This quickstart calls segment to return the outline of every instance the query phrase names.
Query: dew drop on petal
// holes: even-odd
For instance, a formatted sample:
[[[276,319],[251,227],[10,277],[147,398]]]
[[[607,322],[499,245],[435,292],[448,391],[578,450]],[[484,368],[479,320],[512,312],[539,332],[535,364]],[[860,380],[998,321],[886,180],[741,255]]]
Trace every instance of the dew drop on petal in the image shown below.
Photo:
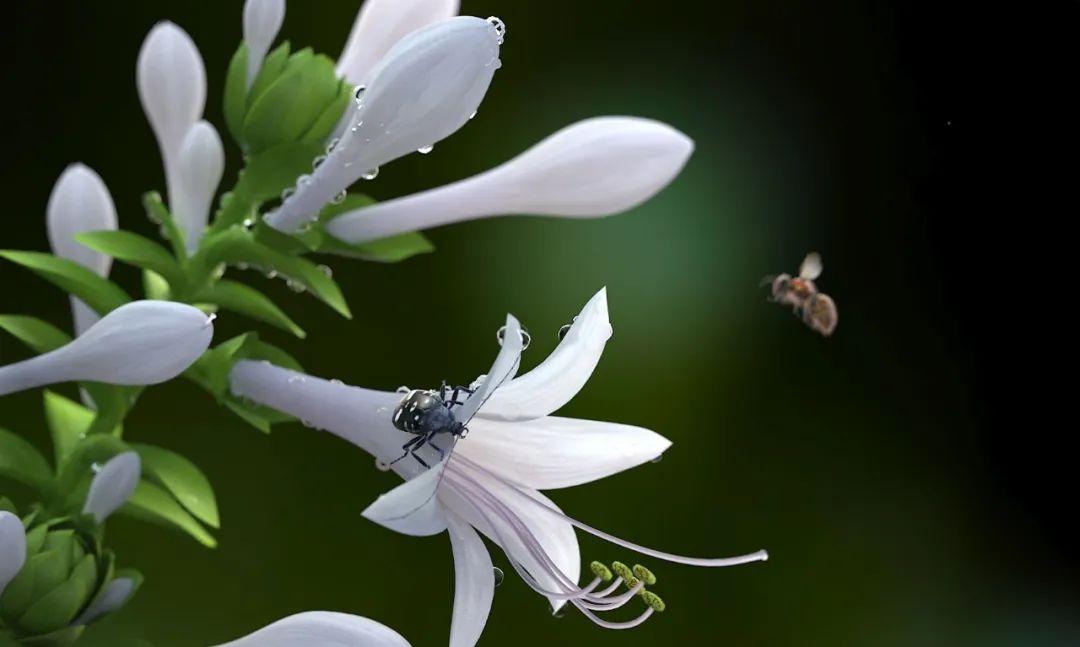
[[[315,157],[312,161],[312,169],[317,170],[327,159],[326,155],[320,155]]]
[[[333,272],[332,268],[326,265],[318,265],[316,268],[329,278],[333,278]]]
[[[379,171],[379,167],[375,167],[367,171],[361,175],[362,179],[367,180],[373,180],[378,177]]]
[[[354,93],[354,98],[357,104],[361,103],[363,95],[367,87],[363,85],[358,85]]]
[[[330,203],[334,205],[338,205],[343,203],[347,197],[347,190],[343,189],[331,199]]]
[[[430,153],[434,150],[434,145],[428,145],[418,149],[417,152],[421,154],[426,155]]]
[[[376,458],[375,463],[375,467],[380,471],[384,472],[389,471],[390,467],[389,463],[380,459]]]
[[[281,192],[280,196],[282,201],[287,201],[295,192],[295,187],[287,187]]]
[[[90,465],[92,473],[96,474],[97,473],[101,470],[103,466],[99,463],[95,462]]]
[[[470,120],[474,119],[477,115],[478,113],[477,111],[473,111],[468,118]]]
[[[266,278],[271,280],[276,278],[278,275],[277,271],[273,269],[269,269],[265,274]]]
[[[505,578],[504,572],[501,568],[497,567],[493,567],[494,585],[497,589],[503,582]]]
[[[487,20],[495,29],[498,39],[498,44],[502,45],[504,42],[506,34],[506,25],[500,18],[493,16],[487,18]]]

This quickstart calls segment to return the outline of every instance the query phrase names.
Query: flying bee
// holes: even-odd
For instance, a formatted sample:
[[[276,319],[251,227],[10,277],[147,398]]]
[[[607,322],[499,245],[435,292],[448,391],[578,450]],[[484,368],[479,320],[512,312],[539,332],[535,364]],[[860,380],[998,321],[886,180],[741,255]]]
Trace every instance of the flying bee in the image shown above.
[[[771,301],[792,307],[795,314],[800,317],[807,326],[824,336],[830,336],[834,331],[838,322],[838,310],[832,298],[818,291],[815,281],[824,270],[820,255],[812,251],[805,258],[800,266],[798,277],[793,277],[786,273],[766,279],[765,283],[771,285]]]

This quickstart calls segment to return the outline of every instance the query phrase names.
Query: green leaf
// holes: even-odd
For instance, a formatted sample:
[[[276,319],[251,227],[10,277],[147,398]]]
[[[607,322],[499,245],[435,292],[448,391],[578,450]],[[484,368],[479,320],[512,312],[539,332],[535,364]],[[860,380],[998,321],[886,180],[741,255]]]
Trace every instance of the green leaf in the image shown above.
[[[306,141],[323,142],[331,135],[348,107],[355,99],[355,88],[350,84],[343,82],[338,83],[338,94],[319,116],[308,130],[302,137]]]
[[[249,52],[247,44],[242,42],[231,59],[226,76],[224,95],[224,114],[228,130],[232,136],[238,143],[242,142],[240,134],[246,112],[247,86],[247,72]]]
[[[79,440],[87,433],[95,418],[96,412],[59,394],[46,390],[44,394],[44,408],[47,426],[50,432],[54,449],[55,459],[57,466],[63,465]]]
[[[267,419],[258,415],[251,407],[247,407],[231,399],[226,399],[223,402],[231,411],[243,420],[260,431],[267,434],[271,433],[271,422]]]
[[[318,156],[324,153],[325,147],[323,143],[315,141],[299,141],[283,143],[249,156],[240,183],[243,193],[257,202],[279,199],[284,189],[294,186],[299,175],[312,172],[312,162]]]
[[[300,363],[285,351],[272,344],[263,341],[256,338],[249,341],[246,345],[246,354],[248,359],[263,360],[269,361],[275,365],[298,372],[303,372],[304,370]]]
[[[106,230],[80,233],[75,236],[76,241],[94,250],[140,268],[153,271],[165,278],[174,290],[183,285],[184,275],[176,261],[164,247],[140,235],[122,230]]]
[[[140,455],[143,475],[167,490],[190,512],[199,520],[214,528],[219,528],[219,515],[214,492],[207,478],[197,466],[183,456],[162,448],[149,445],[135,444],[130,446]]]
[[[4,496],[0,495],[0,511],[9,512],[17,516],[17,510],[13,502],[8,498]]]
[[[347,319],[352,317],[339,287],[325,272],[316,265],[304,259],[290,256],[256,242],[249,231],[242,228],[234,227],[204,242],[203,251],[205,255],[202,261],[212,267],[222,262],[230,264],[244,263],[261,267],[267,270],[272,270],[302,285],[314,295]]]
[[[241,352],[250,339],[256,337],[256,333],[247,333],[226,341],[203,354],[184,374],[220,400],[228,394],[229,380],[228,375],[234,363],[245,356]]]
[[[25,344],[37,353],[42,354],[56,349],[70,342],[71,336],[49,323],[33,317],[16,315],[0,315],[0,329],[4,330]]]
[[[325,223],[345,213],[364,208],[376,203],[376,200],[365,194],[353,193],[348,193],[344,200],[336,204],[329,204],[324,207],[320,213],[320,222]]]
[[[29,269],[68,293],[81,299],[92,309],[102,315],[130,301],[130,297],[115,284],[77,263],[45,253],[6,250],[0,252],[0,257]]]
[[[221,280],[196,294],[195,301],[213,303],[223,308],[271,324],[289,332],[300,338],[305,338],[305,332],[272,301],[260,292],[244,284],[227,280]]]
[[[357,258],[363,260],[387,263],[396,263],[417,255],[434,251],[434,245],[422,234],[418,232],[410,232],[383,239],[357,244],[350,244],[326,234],[319,252]]]
[[[316,55],[309,49],[304,49],[290,57],[280,76],[260,95],[255,98],[244,119],[242,136],[251,153],[257,153],[282,143],[300,140],[338,95],[339,83],[332,59],[322,55]]]
[[[142,274],[143,276],[143,287],[146,298],[154,300],[171,300],[171,290],[169,284],[165,278],[153,271],[144,269]]]
[[[0,476],[7,477],[30,487],[40,493],[48,491],[53,474],[46,460],[36,448],[27,441],[4,428],[0,428]]]
[[[285,41],[266,56],[247,96],[245,112],[250,109],[254,101],[264,93],[278,78],[289,61],[290,55],[290,43]]]
[[[177,528],[188,534],[206,547],[213,548],[217,545],[216,539],[163,488],[144,480],[138,484],[132,496],[119,512],[149,521]]]
[[[70,577],[33,603],[19,619],[18,623],[24,631],[32,635],[44,633],[61,628],[70,623],[86,601],[96,580],[96,565],[93,555],[86,555],[76,566]]]
[[[21,639],[19,645],[22,647],[65,647],[75,643],[85,630],[85,626],[75,626],[71,627],[66,627],[47,634]]]

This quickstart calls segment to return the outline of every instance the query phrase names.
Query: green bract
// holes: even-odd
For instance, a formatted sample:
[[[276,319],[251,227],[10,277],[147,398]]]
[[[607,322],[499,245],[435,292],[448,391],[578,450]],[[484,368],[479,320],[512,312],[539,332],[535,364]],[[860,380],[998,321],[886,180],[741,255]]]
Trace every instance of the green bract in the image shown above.
[[[68,519],[63,518],[28,528],[26,540],[26,560],[23,567],[7,586],[0,598],[0,634],[28,644],[44,644],[61,645],[73,643],[82,632],[83,626],[75,621],[100,596],[109,582],[116,577],[113,553],[103,548],[95,537]],[[127,573],[137,587],[142,578],[137,574]]]

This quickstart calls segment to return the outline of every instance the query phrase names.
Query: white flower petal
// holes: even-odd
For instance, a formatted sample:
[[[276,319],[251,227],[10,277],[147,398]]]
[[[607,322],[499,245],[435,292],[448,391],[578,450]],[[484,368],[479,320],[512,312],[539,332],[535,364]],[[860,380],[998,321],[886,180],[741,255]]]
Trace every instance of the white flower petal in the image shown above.
[[[98,524],[103,522],[129,499],[141,477],[141,462],[137,453],[130,451],[119,454],[105,463],[93,478],[82,512],[93,516]]]
[[[187,132],[202,117],[206,95],[206,74],[201,55],[189,35],[171,21],[157,24],[149,33],[142,46],[138,56],[136,82],[141,103],[158,142],[164,164],[169,201],[171,206],[179,180],[177,167],[180,150]]]
[[[246,0],[243,10],[243,37],[248,49],[247,88],[250,89],[255,77],[261,68],[263,61],[282,25],[286,8],[285,0]]]
[[[135,301],[113,310],[83,334],[59,349],[0,369],[0,395],[54,383],[69,381],[93,381],[123,385],[144,385],[160,383],[175,377],[188,368],[208,347],[213,335],[212,319],[196,308],[180,303],[160,301]]]
[[[343,214],[330,222],[327,229],[341,240],[357,243],[465,220],[510,214],[519,214],[570,217],[599,217],[624,212],[651,198],[676,177],[693,151],[694,144],[686,135],[665,124],[647,119],[628,117],[600,117],[579,122],[557,132],[513,160],[480,175],[445,186]]]
[[[482,540],[472,527],[452,513],[446,513],[446,522],[454,559],[455,575],[454,603],[449,645],[453,647],[472,647],[478,642],[489,616],[494,594],[494,570],[490,555]]]
[[[516,318],[508,314],[503,332],[502,346],[491,368],[484,378],[482,383],[455,413],[456,419],[460,422],[467,424],[478,411],[498,389],[514,378],[519,367],[523,346],[523,340],[520,330],[520,325]]]
[[[59,177],[49,198],[46,214],[47,234],[54,255],[79,263],[103,277],[108,275],[112,260],[109,256],[93,250],[77,242],[74,237],[81,232],[117,229],[117,218],[114,203],[106,186],[98,174],[80,162],[69,166]],[[101,318],[78,299],[71,297],[75,334],[79,335]]]
[[[446,522],[435,493],[441,481],[445,463],[441,462],[427,471],[381,495],[362,512],[362,516],[391,530],[413,536],[430,536],[446,530]]]
[[[231,392],[236,396],[250,399],[297,418],[312,427],[330,432],[354,444],[384,463],[389,463],[403,454],[402,445],[415,437],[393,427],[391,420],[395,408],[402,398],[401,394],[359,388],[310,376],[272,365],[268,361],[238,361],[230,373]],[[425,470],[412,458],[393,464],[394,471],[406,479],[411,479]],[[432,451],[420,454],[430,465],[438,462],[438,455]]]
[[[450,469],[463,471],[503,504],[513,510],[513,515],[521,520],[556,566],[568,580],[577,583],[580,576],[580,552],[573,526],[568,521],[541,510],[536,506],[522,499],[523,495],[492,478],[455,462]],[[542,588],[549,590],[561,590],[561,584],[536,559],[507,522],[500,516],[488,510],[485,517],[478,513],[475,506],[484,504],[480,502],[463,500],[456,488],[444,486],[438,495],[450,512],[460,516],[500,546],[510,558],[519,562],[537,581]],[[528,495],[553,510],[562,510],[544,494],[530,488],[523,488]],[[549,598],[554,610],[559,610],[567,601]]]
[[[534,419],[549,415],[570,401],[586,383],[593,372],[612,333],[608,313],[606,288],[601,290],[587,303],[555,350],[537,367],[500,388],[477,415],[483,418],[506,420],[521,420]]]
[[[366,83],[373,68],[398,41],[418,29],[457,15],[459,7],[459,0],[367,0],[361,7],[342,53],[337,63],[337,73],[352,85],[361,85]]]
[[[292,232],[314,217],[322,207],[341,191],[375,168],[419,149],[433,145],[454,133],[466,123],[479,106],[499,65],[500,33],[492,23],[475,17],[456,17],[423,28],[400,40],[371,73],[371,83],[362,96],[362,104],[351,127],[347,129],[330,155],[308,179],[298,185],[294,194],[266,218],[269,225],[286,232]]]
[[[133,579],[126,577],[117,577],[107,583],[104,589],[84,611],[77,619],[71,622],[72,626],[86,625],[103,616],[115,612],[125,605],[136,588],[136,583]]]
[[[468,437],[458,444],[456,451],[503,478],[542,490],[570,487],[597,480],[656,459],[672,444],[668,439],[648,429],[615,423],[556,417],[546,417],[530,421],[504,422],[477,418],[472,421]]]
[[[188,251],[193,253],[197,248],[207,224],[215,193],[221,180],[224,168],[224,148],[220,137],[212,125],[205,121],[198,121],[188,132],[183,141],[177,160],[178,182],[172,200],[173,214],[180,229],[184,232]]]
[[[8,584],[22,568],[25,562],[26,552],[25,530],[21,520],[15,515],[7,511],[0,511],[0,596]]]
[[[363,617],[342,613],[323,611],[301,613],[284,618],[240,639],[223,644],[218,647],[306,647],[310,646],[331,647],[409,647],[409,643],[398,633],[382,624]]]

